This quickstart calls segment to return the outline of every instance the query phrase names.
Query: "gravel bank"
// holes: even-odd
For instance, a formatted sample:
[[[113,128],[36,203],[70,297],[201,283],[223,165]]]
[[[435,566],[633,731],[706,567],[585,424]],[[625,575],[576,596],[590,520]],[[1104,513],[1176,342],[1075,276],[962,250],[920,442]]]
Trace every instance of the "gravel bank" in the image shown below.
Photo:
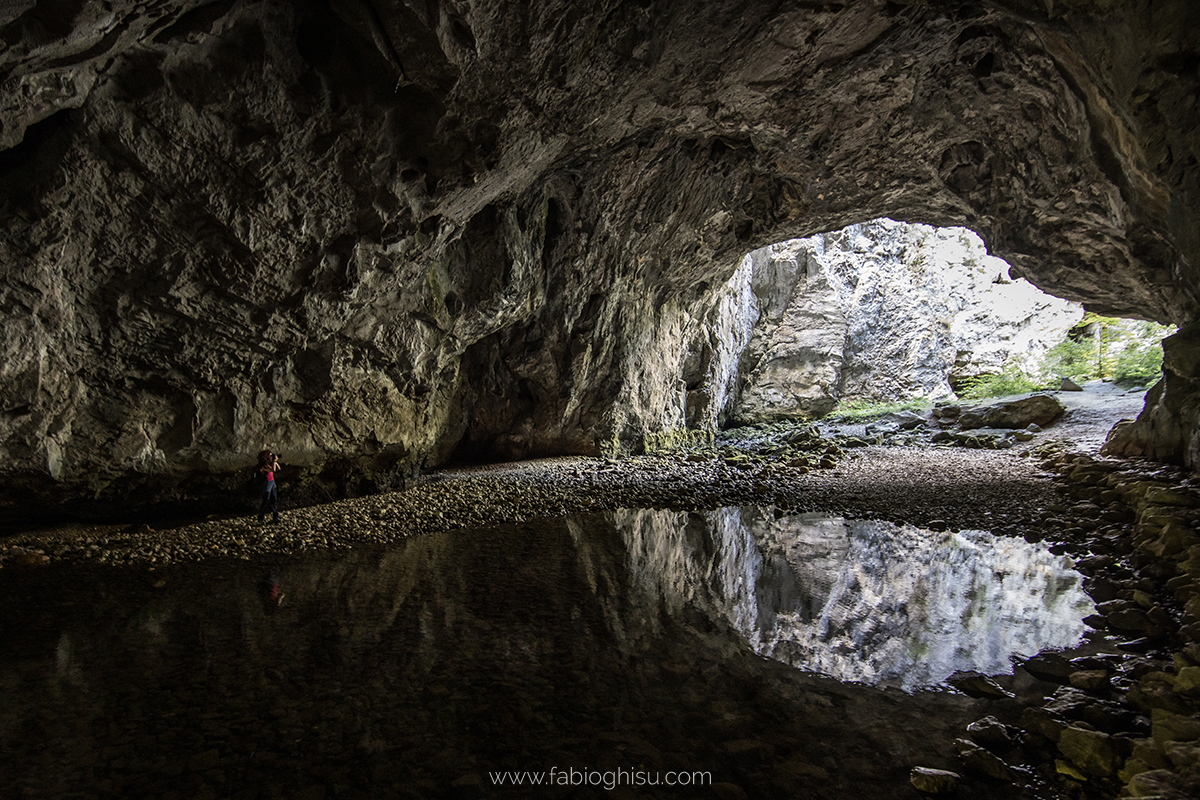
[[[252,513],[183,525],[70,525],[19,533],[0,540],[0,566],[32,565],[54,560],[153,565],[218,557],[247,558],[258,554],[295,552],[307,548],[339,548],[442,531],[582,512],[637,507],[707,510],[730,505],[774,506],[784,512],[822,512],[960,529],[977,528],[1001,534],[1034,536],[1060,497],[1039,456],[1068,449],[1094,455],[1115,420],[1137,414],[1142,396],[1096,382],[1084,392],[1055,393],[1069,410],[1052,429],[1017,447],[999,452],[923,444],[861,446],[862,425],[822,426],[817,436],[788,449],[770,446],[793,428],[769,425],[758,442],[732,441],[665,455],[612,459],[566,457],[430,473],[408,490],[285,511],[280,524],[259,525]]]
[[[280,523],[261,525],[250,515],[157,530],[146,526],[69,526],[11,536],[2,546],[6,561],[48,559],[154,564],[219,556],[234,557],[381,542],[439,531],[592,511],[634,507],[704,510],[733,505],[772,505],[785,512],[825,511],[856,518],[878,518],[924,525],[941,523],[953,528],[981,528],[1000,533],[1021,534],[1037,523],[1057,497],[1053,484],[1035,460],[1015,453],[942,448],[875,446],[844,452],[833,468],[812,470],[772,460],[733,466],[716,456],[635,457],[618,460],[570,457],[433,473],[408,490],[286,511]]]

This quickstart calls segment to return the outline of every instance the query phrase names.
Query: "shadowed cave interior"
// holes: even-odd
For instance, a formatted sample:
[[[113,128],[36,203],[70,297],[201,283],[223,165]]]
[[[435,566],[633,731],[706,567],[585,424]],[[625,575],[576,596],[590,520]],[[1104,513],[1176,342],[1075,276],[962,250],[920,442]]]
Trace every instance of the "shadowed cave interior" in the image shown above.
[[[1196,86],[1200,81],[1199,10],[1183,0],[1115,4],[1106,0],[761,2],[360,0],[107,2],[19,0],[0,9],[0,502],[6,525],[0,560],[10,658],[0,677],[34,701],[0,718],[4,761],[21,765],[4,786],[30,796],[504,796],[486,773],[531,753],[585,759],[606,741],[604,764],[716,765],[712,797],[765,797],[800,791],[1042,797],[1189,796],[1196,788],[1200,730],[1200,543],[1194,475],[1200,460],[1200,308]],[[931,354],[900,370],[895,350],[869,361],[846,343],[897,339],[843,311],[844,271],[772,245],[822,234],[827,249],[886,219],[976,231],[1007,273],[1096,314],[1170,324],[1160,380],[1107,417],[1086,405],[1097,393],[1047,392],[1018,406],[950,402],[864,421],[820,422],[837,401],[933,366]],[[958,547],[1007,535],[1074,563],[1093,606],[1074,645],[1029,644],[1014,669],[921,694],[836,680],[764,657],[764,635],[785,650],[809,639],[762,620],[822,618],[804,564],[835,562],[824,538],[801,553],[791,524],[808,513],[833,515],[832,542],[867,521]],[[282,524],[257,527],[253,463],[264,446],[281,455]],[[125,639],[145,663],[130,697],[106,689],[105,637]],[[549,629],[514,628],[503,601],[530,605],[514,573],[543,588]],[[271,590],[295,578],[291,606],[337,608],[312,625],[274,615]],[[594,670],[604,691],[578,715],[568,712],[564,687]],[[897,256],[936,305],[950,280]],[[783,521],[731,539],[711,514]],[[247,708],[287,729],[294,748],[255,737]],[[742,565],[703,603],[697,575],[727,561]],[[950,352],[951,313],[939,322],[915,354]],[[223,621],[237,618],[246,634],[208,649]],[[795,721],[809,714],[839,745],[827,748]],[[629,527],[630,509],[666,513],[665,522]],[[799,383],[771,371],[787,357],[807,370]],[[182,658],[189,675],[160,672],[156,653]],[[524,729],[511,753],[479,744]],[[461,587],[505,586],[492,606]],[[383,721],[400,708],[414,715],[410,733]],[[1027,592],[1002,566],[986,579]],[[875,639],[852,623],[846,649]],[[92,697],[73,723],[71,691]],[[770,320],[770,339],[756,340],[753,318]],[[921,588],[894,608],[925,608]],[[189,613],[182,586],[207,599]],[[658,698],[683,675],[700,682]],[[88,615],[109,608],[111,629]]]

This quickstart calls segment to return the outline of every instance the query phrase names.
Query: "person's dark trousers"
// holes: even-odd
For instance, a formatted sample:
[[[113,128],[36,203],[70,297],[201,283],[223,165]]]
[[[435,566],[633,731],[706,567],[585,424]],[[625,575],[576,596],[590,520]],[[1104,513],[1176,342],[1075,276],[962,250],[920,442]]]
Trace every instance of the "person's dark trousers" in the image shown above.
[[[278,522],[279,518],[278,505],[278,493],[275,481],[268,481],[265,485],[263,489],[258,518],[260,523],[263,522],[265,514],[268,509],[272,512],[274,522]]]

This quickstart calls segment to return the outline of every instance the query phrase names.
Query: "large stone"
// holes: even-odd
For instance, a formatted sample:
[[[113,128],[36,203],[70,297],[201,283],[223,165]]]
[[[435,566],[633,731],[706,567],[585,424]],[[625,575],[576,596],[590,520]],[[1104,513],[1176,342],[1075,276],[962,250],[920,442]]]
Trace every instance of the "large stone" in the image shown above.
[[[960,424],[965,429],[992,428],[1021,429],[1033,424],[1044,427],[1053,423],[1067,410],[1063,403],[1051,395],[1038,393],[1014,400],[1004,400],[972,407],[964,411],[960,418]]]
[[[1166,743],[1172,741],[1194,741],[1200,738],[1200,718],[1180,714],[1156,707],[1152,712],[1153,737],[1160,750],[1165,750]]]
[[[1103,777],[1111,776],[1118,766],[1119,753],[1110,736],[1102,732],[1069,726],[1062,731],[1057,743],[1059,751],[1073,763],[1088,774]]]
[[[987,750],[965,739],[956,739],[955,746],[961,760],[968,771],[1002,781],[1011,782],[1015,780],[1015,775],[1012,769],[1004,760]]]
[[[1178,671],[1173,687],[1176,692],[1182,695],[1193,698],[1200,698],[1200,666],[1185,666]]]
[[[1061,737],[1062,732],[1067,726],[1067,721],[1053,711],[1033,706],[1024,708],[1021,718],[1021,724],[1026,730],[1037,734],[1056,744]]]
[[[974,722],[967,727],[967,733],[974,742],[994,752],[1001,753],[1016,745],[1016,738],[1008,727],[992,716],[988,716]]]
[[[758,309],[753,334],[739,356],[741,364],[737,391],[729,419],[740,425],[783,419],[821,417],[834,408],[839,392],[847,329],[846,309],[841,305],[818,261],[802,249],[772,248],[752,253],[743,267]]]
[[[1041,680],[1050,681],[1058,683],[1068,683],[1070,675],[1078,669],[1065,657],[1055,652],[1046,652],[1033,657],[1024,662],[1020,665],[1032,675]]]
[[[1164,358],[1163,377],[1147,394],[1145,408],[1135,422],[1114,427],[1102,449],[1104,454],[1122,456],[1142,456],[1159,460],[1181,463],[1200,469],[1200,377],[1197,373],[1196,363],[1200,353],[1200,323],[1191,323],[1163,341]]]
[[[961,779],[959,774],[950,771],[921,767],[914,767],[910,773],[910,784],[919,791],[928,794],[943,794],[953,791]]]
[[[1133,776],[1126,787],[1127,795],[1134,798],[1171,798],[1188,797],[1186,787],[1182,786],[1179,776],[1168,770],[1155,769],[1141,772]]]

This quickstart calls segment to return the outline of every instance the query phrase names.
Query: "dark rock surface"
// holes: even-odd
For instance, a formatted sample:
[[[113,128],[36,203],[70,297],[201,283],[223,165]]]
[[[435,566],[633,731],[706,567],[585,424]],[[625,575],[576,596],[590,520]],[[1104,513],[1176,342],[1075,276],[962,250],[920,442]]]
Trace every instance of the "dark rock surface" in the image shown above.
[[[994,251],[1041,288],[1099,310],[1185,324],[1200,316],[1196,76],[1198,7],[1184,0],[1145,2],[1003,0],[986,6],[932,1],[784,5],[712,0],[697,3],[445,2],[20,2],[0,8],[0,328],[0,451],[5,515],[36,507],[99,509],[230,495],[264,442],[281,453],[296,492],[314,499],[399,486],[420,469],[454,459],[615,452],[714,418],[707,387],[718,359],[724,282],[748,249],[881,216],[974,227]],[[1127,433],[1133,449],[1196,464],[1195,335],[1180,335],[1146,417]]]

